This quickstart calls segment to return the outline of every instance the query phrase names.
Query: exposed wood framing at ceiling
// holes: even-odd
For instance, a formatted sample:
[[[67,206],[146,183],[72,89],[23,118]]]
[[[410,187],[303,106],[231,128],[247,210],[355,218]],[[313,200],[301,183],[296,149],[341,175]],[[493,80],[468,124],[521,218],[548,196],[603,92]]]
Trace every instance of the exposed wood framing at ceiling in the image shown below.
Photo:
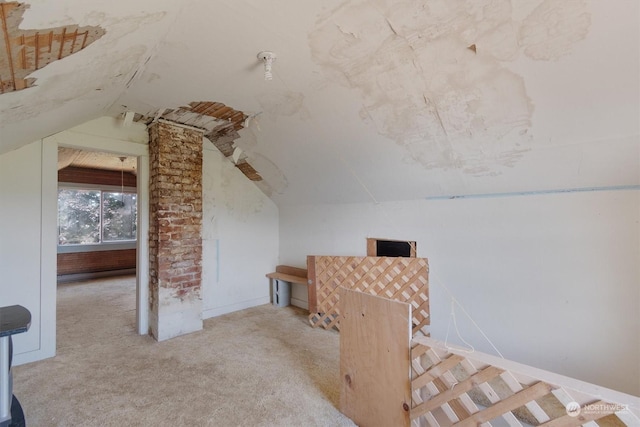
[[[134,157],[124,157],[117,154],[102,152],[88,151],[64,147],[58,147],[58,170],[71,166],[86,168],[99,169],[128,172],[136,174],[137,159]]]
[[[241,170],[244,175],[248,178],[253,181],[260,181],[263,179],[262,178],[259,174],[246,160],[242,160],[242,161],[237,162],[236,167]]]
[[[166,110],[160,115],[163,119],[189,126],[205,129],[205,135],[223,155],[231,160],[236,147],[234,141],[240,137],[238,130],[242,129],[247,115],[224,104],[215,102],[193,102],[189,106],[181,107],[175,110]],[[108,153],[91,152],[62,147],[59,148],[58,170],[68,166],[113,170],[122,170],[135,173],[136,165],[136,158],[128,158],[122,163],[117,155]],[[262,177],[247,160],[246,156],[242,155],[233,163],[250,181],[263,181]],[[141,117],[137,116],[136,121]]]
[[[36,79],[26,77],[31,73],[46,66],[50,63],[78,52],[86,47],[104,35],[106,30],[93,26],[79,27],[75,25],[36,30],[22,30],[18,28],[23,18],[23,14],[29,6],[24,3],[12,2],[0,3],[0,21],[2,28],[0,32],[0,94],[19,90],[31,87]]]
[[[234,141],[240,137],[238,131],[244,127],[245,120],[248,116],[244,113],[218,102],[191,102],[189,106],[181,107],[175,110],[166,111],[161,115],[165,119],[186,125],[205,129],[205,135],[225,157],[231,157],[236,147]],[[252,181],[262,181],[262,176],[247,162],[246,158],[241,158],[235,164],[240,171]]]

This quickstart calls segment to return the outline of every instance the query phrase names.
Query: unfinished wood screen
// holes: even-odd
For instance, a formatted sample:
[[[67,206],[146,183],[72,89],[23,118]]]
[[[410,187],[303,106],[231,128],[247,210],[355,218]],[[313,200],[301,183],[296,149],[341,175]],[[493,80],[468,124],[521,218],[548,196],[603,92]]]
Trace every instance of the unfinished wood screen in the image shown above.
[[[611,390],[478,352],[467,353],[446,348],[442,342],[421,336],[414,338],[411,354],[412,364],[412,402],[411,417],[413,426],[470,426],[489,425],[493,419],[501,421],[493,425],[521,426],[526,425],[551,427],[588,426],[639,426],[638,406],[639,399]],[[637,400],[633,406],[632,399]]]
[[[341,296],[340,365],[340,410],[359,426],[405,426],[409,424],[411,393],[408,375],[410,368],[409,356],[411,337],[411,305],[342,288],[339,291]]]
[[[368,257],[325,256],[308,256],[307,263],[309,278],[309,321],[314,327],[321,326],[326,329],[339,328],[338,286],[412,304],[413,309],[412,329],[414,335],[429,323],[428,260],[424,258]]]

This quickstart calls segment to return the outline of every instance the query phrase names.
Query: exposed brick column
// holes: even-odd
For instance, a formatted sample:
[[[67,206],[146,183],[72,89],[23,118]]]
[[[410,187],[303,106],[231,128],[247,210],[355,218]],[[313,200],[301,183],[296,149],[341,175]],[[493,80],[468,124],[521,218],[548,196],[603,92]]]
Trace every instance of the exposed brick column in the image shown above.
[[[150,240],[149,244],[150,258],[150,281],[149,285],[150,311],[150,334],[159,341],[202,329],[202,307],[201,288],[202,254],[201,228],[202,222],[202,151],[203,133],[197,130],[163,122],[156,122],[149,127],[150,177],[149,203],[150,207]]]

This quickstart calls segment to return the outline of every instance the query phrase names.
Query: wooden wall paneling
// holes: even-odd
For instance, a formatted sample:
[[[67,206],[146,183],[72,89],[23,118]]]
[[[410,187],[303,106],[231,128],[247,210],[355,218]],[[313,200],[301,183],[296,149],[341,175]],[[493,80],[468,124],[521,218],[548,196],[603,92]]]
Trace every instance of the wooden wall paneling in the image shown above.
[[[120,187],[122,184],[125,187],[136,188],[137,184],[137,180],[136,175],[126,171],[122,173],[119,171],[95,169],[69,166],[58,171],[58,181],[66,183],[84,184],[105,185]]]
[[[136,249],[124,249],[122,250],[98,251],[83,252],[61,253],[57,254],[57,276],[63,275],[98,272],[136,268]]]
[[[341,381],[340,410],[358,425],[365,426],[409,426],[411,401],[410,367],[411,315],[411,305],[356,291],[340,288],[341,325],[340,344],[340,375]]]

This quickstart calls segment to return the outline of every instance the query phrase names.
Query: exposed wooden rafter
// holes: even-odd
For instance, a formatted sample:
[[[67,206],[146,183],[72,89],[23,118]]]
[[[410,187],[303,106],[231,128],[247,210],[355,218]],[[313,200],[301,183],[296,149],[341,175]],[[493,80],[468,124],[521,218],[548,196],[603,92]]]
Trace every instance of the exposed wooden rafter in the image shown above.
[[[219,102],[193,102],[188,105],[171,111],[166,111],[162,114],[163,118],[185,125],[197,127],[205,130],[205,135],[225,157],[231,157],[236,147],[234,141],[240,137],[238,131],[244,127],[244,122],[248,116],[244,113]],[[239,170],[252,181],[263,181],[260,175],[244,158],[234,163]]]
[[[33,72],[44,67],[50,63],[64,58],[80,51],[104,35],[106,31],[100,27],[94,26],[79,27],[75,25],[41,29],[33,29],[23,30],[19,28],[24,13],[29,6],[24,3],[14,2],[0,3],[0,21],[1,26],[0,39],[0,94],[24,89],[34,85],[35,79],[27,77]]]

